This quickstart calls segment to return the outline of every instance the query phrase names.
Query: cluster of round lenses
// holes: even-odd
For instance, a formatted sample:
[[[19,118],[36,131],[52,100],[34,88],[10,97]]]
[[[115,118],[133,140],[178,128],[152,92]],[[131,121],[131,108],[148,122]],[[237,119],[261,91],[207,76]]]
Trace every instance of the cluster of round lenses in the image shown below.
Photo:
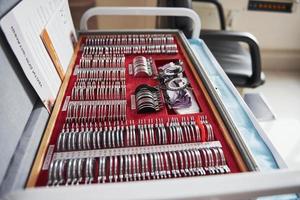
[[[161,98],[160,93],[158,89],[145,84],[142,84],[136,88],[135,93],[136,102],[138,113],[147,113],[156,112],[160,110],[161,108]]]
[[[182,64],[180,61],[177,63],[171,62],[161,67],[160,68],[159,77],[161,85],[161,87],[164,91],[165,99],[169,106],[174,109],[177,108],[186,108],[190,106],[191,104],[191,99],[187,89],[189,82],[188,84],[188,80],[183,74],[183,69]]]

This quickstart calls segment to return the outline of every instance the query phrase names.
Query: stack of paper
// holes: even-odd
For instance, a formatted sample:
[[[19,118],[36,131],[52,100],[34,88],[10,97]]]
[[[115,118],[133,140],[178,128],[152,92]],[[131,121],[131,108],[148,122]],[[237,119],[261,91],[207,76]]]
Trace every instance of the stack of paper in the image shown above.
[[[73,45],[72,43],[76,41],[76,36],[67,0],[23,0],[5,16],[1,19],[0,24],[3,31],[23,70],[28,79],[47,108],[50,111],[57,95],[62,81],[63,76],[71,59],[73,51]],[[47,34],[49,40],[46,46],[44,44],[42,39],[45,33]],[[55,60],[49,55],[55,54],[57,60]],[[53,47],[52,52],[49,46]]]

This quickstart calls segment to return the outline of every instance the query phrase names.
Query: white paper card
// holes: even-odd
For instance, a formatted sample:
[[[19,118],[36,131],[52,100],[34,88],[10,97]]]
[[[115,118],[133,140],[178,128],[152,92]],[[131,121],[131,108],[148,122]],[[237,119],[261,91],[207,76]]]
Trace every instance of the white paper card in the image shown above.
[[[26,76],[44,104],[47,108],[49,112],[58,93],[61,84],[61,80],[40,36],[41,32],[44,30],[50,19],[57,13],[61,6],[65,7],[68,2],[67,0],[23,0],[5,16],[0,20],[0,25]],[[68,22],[73,24],[72,20]],[[65,59],[63,62],[66,63]],[[69,15],[67,15],[69,19]]]

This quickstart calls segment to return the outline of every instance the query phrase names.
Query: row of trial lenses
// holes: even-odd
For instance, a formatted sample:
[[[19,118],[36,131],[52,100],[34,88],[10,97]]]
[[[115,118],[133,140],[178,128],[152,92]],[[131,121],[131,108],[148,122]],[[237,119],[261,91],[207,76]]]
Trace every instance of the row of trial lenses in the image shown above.
[[[207,134],[207,139],[208,141],[212,141],[215,140],[215,135],[213,131],[212,125],[209,123],[206,115],[202,115],[204,116],[200,116],[200,120],[201,122],[204,126],[206,130]]]
[[[84,56],[89,55],[103,55],[124,54],[174,54],[178,53],[178,49],[176,44],[164,44],[162,45],[130,45],[110,46],[84,46],[83,49],[83,53],[82,53]]]
[[[126,120],[126,100],[100,100],[96,101],[70,101],[67,107],[67,111],[66,122],[72,123],[72,122],[76,123],[80,123],[82,122],[84,123],[105,121],[122,120],[122,121]]]
[[[132,181],[172,178],[180,177],[195,176],[210,174],[220,174],[229,173],[230,169],[227,165],[225,157],[222,148],[205,148],[201,149],[189,149],[177,151],[139,154],[100,157],[96,158],[81,158],[54,160],[51,163],[48,172],[48,185],[69,185],[85,183],[85,184],[96,183]]]
[[[113,67],[121,68],[125,68],[125,56],[109,56],[91,55],[84,55],[86,56],[82,56],[79,61],[79,67],[82,68],[115,68]]]
[[[125,72],[126,74],[125,68],[108,68],[110,69],[104,68],[80,68],[76,70],[77,80],[81,80],[98,81],[125,81]]]
[[[117,100],[126,98],[126,85],[125,81],[82,81],[78,80],[80,81],[76,81],[74,87],[73,85],[71,96],[71,100],[96,100],[113,99],[117,99]]]
[[[148,77],[152,76],[153,72],[152,65],[152,59],[150,58],[147,59],[146,57],[142,56],[136,56],[133,60],[133,65],[132,63],[133,69],[133,73],[135,77]]]
[[[155,145],[174,144],[198,142],[204,142],[201,137],[203,134],[207,135],[211,134],[207,132],[207,130],[201,129],[195,121],[193,116],[191,117],[182,117],[181,121],[176,118],[168,119],[165,123],[162,119],[148,120],[138,120],[137,126],[132,119],[127,123],[120,122],[108,123],[104,122],[103,124],[99,123],[73,123],[69,125],[69,123],[65,123],[57,141],[56,148],[57,151],[71,151],[86,150],[110,148],[129,147],[136,146]],[[209,136],[204,138],[210,139]],[[205,140],[208,141],[212,140]]]
[[[85,45],[132,45],[140,44],[144,45],[155,44],[173,44],[174,42],[174,37],[170,34],[124,34],[122,35],[98,35],[88,36],[85,41]]]

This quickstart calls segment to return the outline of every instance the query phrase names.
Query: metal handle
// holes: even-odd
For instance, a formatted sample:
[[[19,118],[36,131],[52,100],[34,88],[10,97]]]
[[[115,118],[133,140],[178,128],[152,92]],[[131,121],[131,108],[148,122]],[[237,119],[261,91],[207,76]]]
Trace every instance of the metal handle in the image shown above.
[[[162,8],[156,7],[95,7],[89,9],[85,12],[81,18],[80,23],[80,29],[83,30],[88,30],[87,23],[89,19],[90,18],[94,16],[101,15],[120,15],[149,16],[172,16],[189,17],[193,22],[194,26],[192,36],[192,38],[199,38],[201,27],[201,22],[199,17],[196,12],[190,9],[184,8],[172,8],[160,7]]]

